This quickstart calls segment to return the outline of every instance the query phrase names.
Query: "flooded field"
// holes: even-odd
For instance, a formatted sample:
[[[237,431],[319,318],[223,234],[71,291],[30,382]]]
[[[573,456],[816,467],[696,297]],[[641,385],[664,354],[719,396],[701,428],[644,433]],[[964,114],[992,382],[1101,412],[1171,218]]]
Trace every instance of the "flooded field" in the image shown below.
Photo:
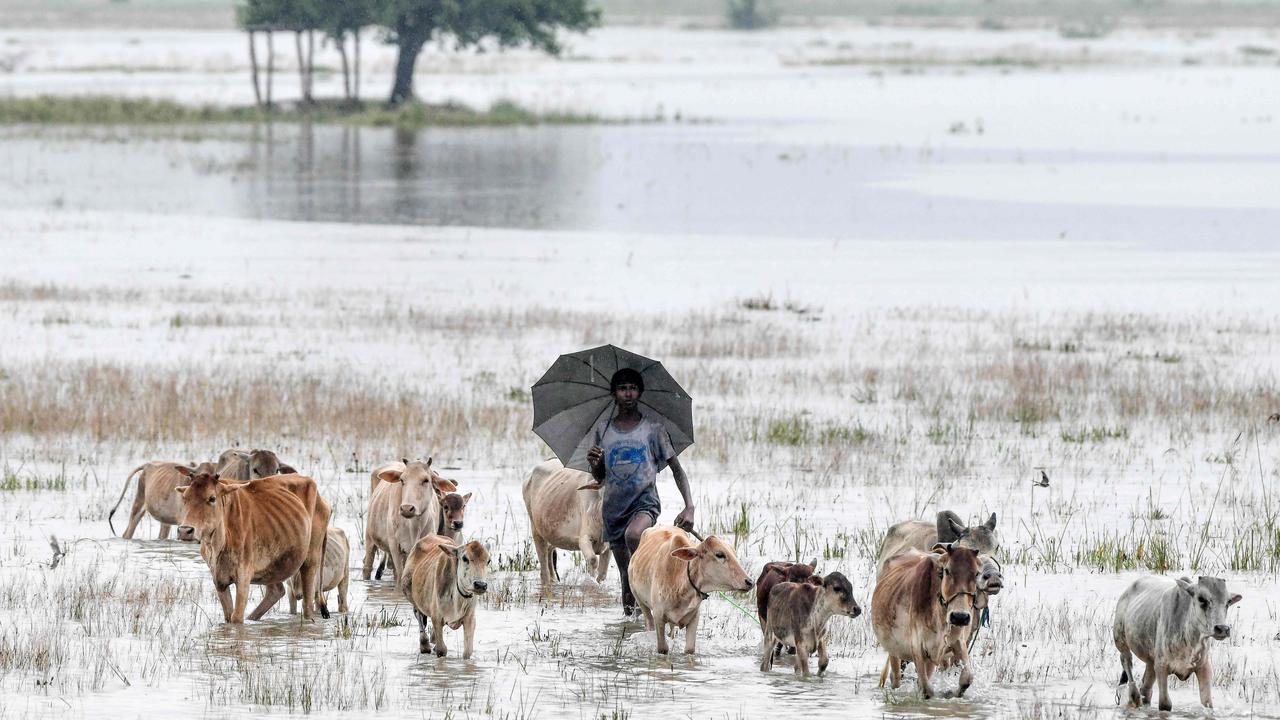
[[[3,128],[0,189],[0,717],[260,716],[517,718],[758,717],[769,715],[1034,718],[1147,716],[1117,707],[1118,656],[1109,637],[1115,598],[1141,573],[1220,575],[1245,600],[1231,610],[1232,638],[1212,645],[1216,718],[1280,717],[1280,421],[1280,298],[1274,129],[1276,68],[1237,48],[1273,41],[1260,31],[1116,33],[1075,64],[1081,48],[1052,33],[846,29],[814,45],[814,30],[751,35],[612,28],[576,47],[577,59],[513,69],[522,56],[474,57],[441,74],[440,92],[478,103],[511,96],[536,107],[600,108],[622,118],[662,114],[667,121],[602,126],[408,131],[299,125],[160,128]],[[600,586],[562,552],[562,582],[542,593],[519,484],[548,451],[532,433],[529,386],[560,353],[609,342],[659,358],[694,396],[697,442],[685,455],[701,528],[731,541],[753,577],[767,560],[812,558],[849,576],[864,610],[870,603],[877,546],[888,524],[950,508],[969,520],[998,513],[1006,582],[974,651],[975,683],[963,699],[918,700],[913,671],[896,692],[876,687],[884,659],[866,617],[831,620],[833,660],[825,678],[799,681],[786,660],[762,675],[753,597],[715,594],[706,602],[697,656],[654,654],[654,635],[622,620],[616,567]],[[227,627],[196,547],[159,539],[149,518],[130,542],[113,537],[105,519],[132,468],[147,459],[207,460],[232,445],[270,448],[316,481],[353,545],[350,613],[306,624],[280,606],[262,621]],[[494,560],[473,659],[420,657],[415,622],[392,582],[359,580],[369,469],[402,456],[429,456],[472,497],[465,535],[487,542]],[[82,92],[125,71],[105,66],[106,40],[27,57],[28,71],[0,77],[5,92]],[[241,73],[134,71],[131,87],[181,98],[244,99]],[[161,46],[185,67],[241,51],[235,33],[192,33],[115,60],[153,64]],[[1195,682],[1172,681],[1174,716],[1201,717]],[[913,74],[890,62],[895,33],[910,35]],[[1036,66],[978,64],[1017,45]],[[679,499],[666,475],[658,480],[668,523]],[[37,48],[56,34],[30,31],[5,47]],[[934,683],[953,690],[955,671]]]

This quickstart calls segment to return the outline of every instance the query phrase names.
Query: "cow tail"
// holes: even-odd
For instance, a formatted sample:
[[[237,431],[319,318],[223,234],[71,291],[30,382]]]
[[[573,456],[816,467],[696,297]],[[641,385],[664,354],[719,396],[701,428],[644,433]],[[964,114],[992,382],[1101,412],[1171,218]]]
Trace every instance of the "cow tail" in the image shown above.
[[[551,568],[555,579],[558,583],[560,580],[560,576],[558,572],[557,557],[556,548],[550,548],[551,560]]]
[[[1129,678],[1127,672],[1123,669],[1121,675],[1119,682],[1119,685],[1124,685],[1129,682]]]
[[[112,517],[125,496],[133,478],[136,474],[145,468],[146,464],[144,463],[131,471],[128,475],[121,493],[116,503],[109,512],[108,517],[108,523],[113,535],[116,535],[112,521]]]

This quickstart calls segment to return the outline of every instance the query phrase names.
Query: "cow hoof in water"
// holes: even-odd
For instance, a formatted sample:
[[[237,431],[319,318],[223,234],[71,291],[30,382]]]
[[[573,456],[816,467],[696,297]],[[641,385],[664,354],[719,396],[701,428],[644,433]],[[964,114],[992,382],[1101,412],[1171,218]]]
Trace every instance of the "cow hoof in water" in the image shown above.
[[[438,645],[435,649],[435,653],[437,657],[444,658],[447,654],[447,648]]]

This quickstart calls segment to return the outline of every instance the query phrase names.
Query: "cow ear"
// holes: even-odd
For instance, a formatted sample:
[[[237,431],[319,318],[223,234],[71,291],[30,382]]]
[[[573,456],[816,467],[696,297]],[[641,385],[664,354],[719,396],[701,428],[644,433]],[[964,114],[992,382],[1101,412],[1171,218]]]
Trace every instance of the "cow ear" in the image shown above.
[[[603,484],[599,482],[594,482],[596,483],[592,483],[578,487],[577,490],[600,490],[603,486]]]
[[[180,494],[185,495],[186,491],[189,489],[190,485],[183,485],[175,487],[175,491]]]
[[[997,515],[993,512],[988,520],[984,523],[984,527],[989,530],[994,530],[996,526],[997,520]]]
[[[463,496],[462,495],[462,499],[464,507],[468,504],[472,496],[472,492],[469,492]]]
[[[426,468],[430,468],[432,465],[432,457],[429,456],[425,462],[424,464]]]
[[[438,494],[443,495],[457,490],[457,484],[452,480],[433,475],[432,480],[432,484]]]
[[[952,543],[937,543],[931,548],[930,552],[936,554],[947,554],[951,552],[953,545]]]
[[[696,547],[681,547],[671,552],[671,557],[688,562],[697,558],[701,555],[701,551]]]
[[[817,573],[818,558],[814,557],[808,565],[811,569],[811,573]]]
[[[406,465],[410,464],[410,460],[406,458],[401,458],[400,462],[405,465]]]
[[[1241,601],[1242,600],[1242,596],[1238,594],[1233,594],[1229,600],[1228,599],[1227,606],[1229,607]]]
[[[1175,581],[1178,587],[1190,594],[1195,595],[1195,586],[1189,578],[1184,576],[1176,579]]]
[[[378,478],[382,481],[391,483],[400,482],[401,480],[402,471],[392,468],[384,470],[378,474]]]

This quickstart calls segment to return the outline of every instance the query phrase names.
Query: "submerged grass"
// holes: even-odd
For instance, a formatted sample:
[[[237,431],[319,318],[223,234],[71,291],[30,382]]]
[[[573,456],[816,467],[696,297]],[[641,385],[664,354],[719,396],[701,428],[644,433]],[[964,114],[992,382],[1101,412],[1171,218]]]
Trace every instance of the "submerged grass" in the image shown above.
[[[566,112],[535,112],[508,100],[496,101],[488,110],[479,110],[457,103],[438,104],[408,103],[396,107],[368,104],[320,103],[314,105],[284,107],[267,110],[252,106],[189,105],[167,100],[105,96],[39,96],[27,98],[0,98],[0,124],[97,125],[166,125],[232,123],[300,122],[409,128],[536,125],[543,124],[597,124],[623,121],[607,119],[597,115]]]

